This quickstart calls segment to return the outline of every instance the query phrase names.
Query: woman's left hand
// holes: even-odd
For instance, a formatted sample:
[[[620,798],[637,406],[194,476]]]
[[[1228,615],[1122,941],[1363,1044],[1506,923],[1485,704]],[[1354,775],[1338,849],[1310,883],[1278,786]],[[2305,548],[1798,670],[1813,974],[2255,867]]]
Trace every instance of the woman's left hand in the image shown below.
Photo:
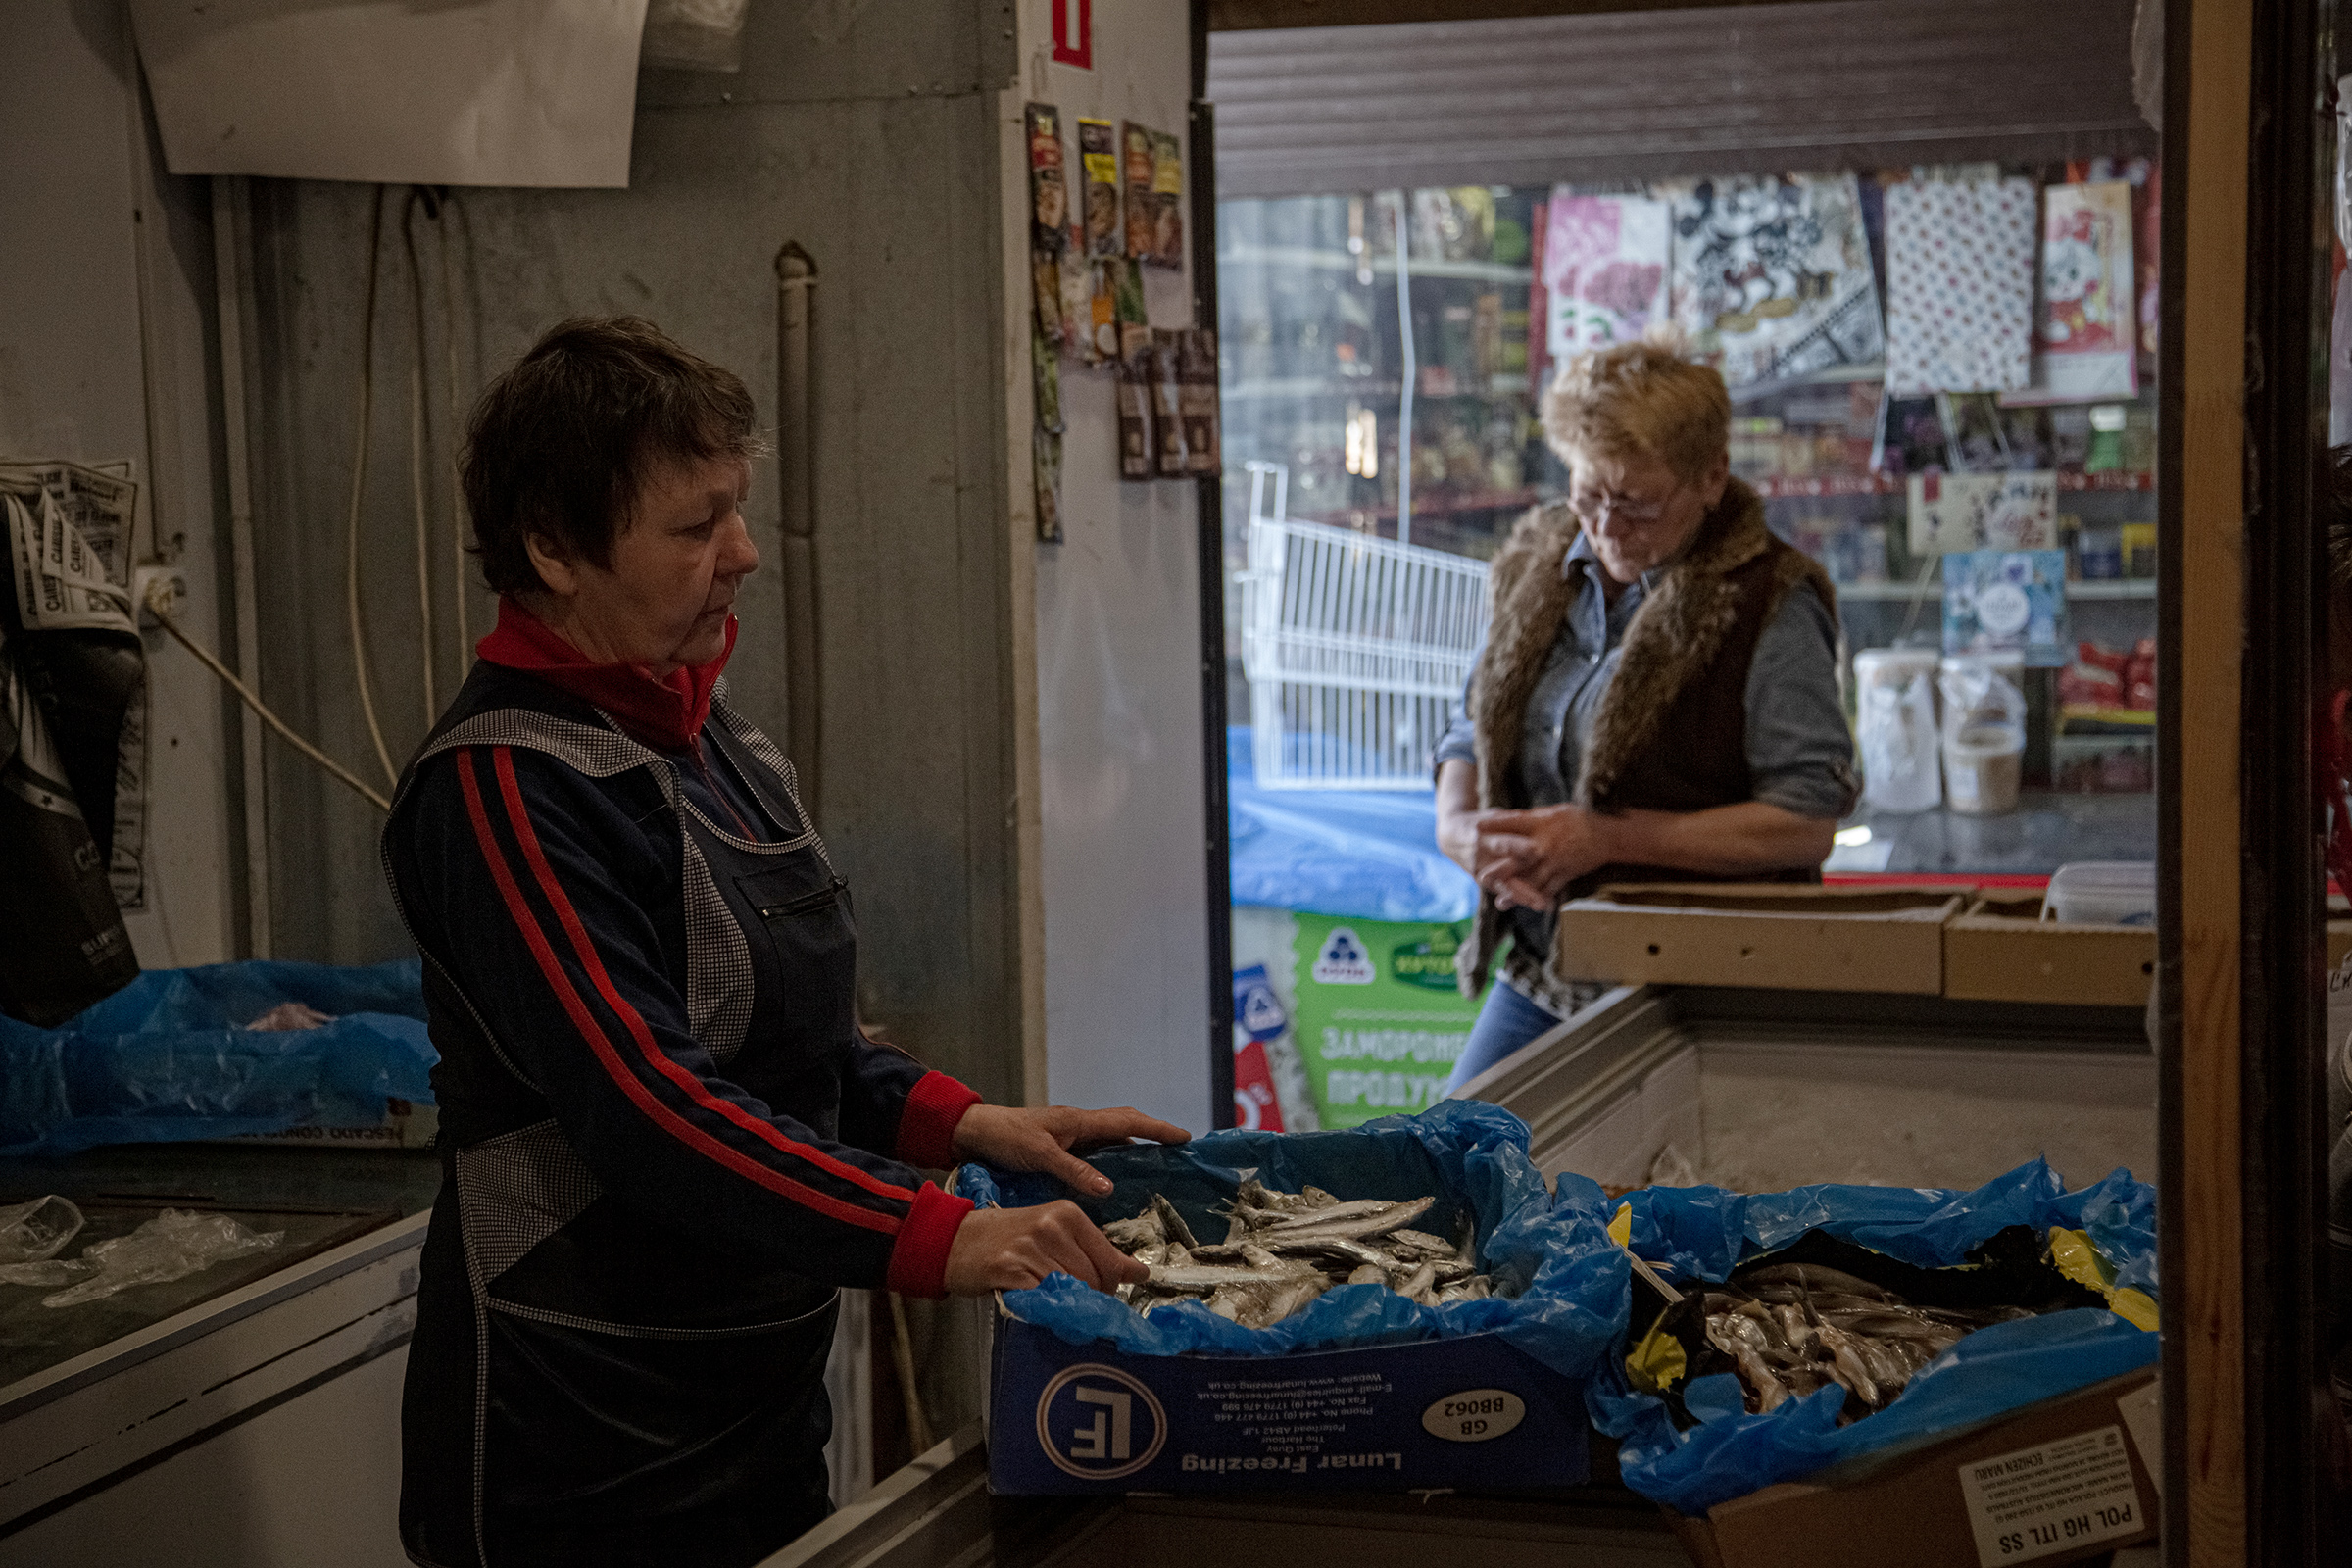
[[[1549,908],[1571,882],[1615,859],[1613,820],[1583,807],[1565,805],[1488,813],[1478,824],[1478,882],[1504,907]]]
[[[1074,1153],[1139,1138],[1166,1144],[1186,1143],[1191,1135],[1182,1128],[1130,1108],[1087,1109],[1065,1106],[1031,1108],[974,1104],[957,1121],[952,1144],[958,1154],[1003,1170],[1033,1171],[1056,1176],[1076,1191],[1095,1197],[1109,1192],[1113,1184]]]

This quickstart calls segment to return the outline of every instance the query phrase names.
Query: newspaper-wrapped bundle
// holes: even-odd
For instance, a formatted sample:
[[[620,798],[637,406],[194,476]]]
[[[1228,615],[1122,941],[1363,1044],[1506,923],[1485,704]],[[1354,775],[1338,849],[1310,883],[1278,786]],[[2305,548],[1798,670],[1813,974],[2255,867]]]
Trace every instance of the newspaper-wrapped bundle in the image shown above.
[[[0,640],[21,633],[21,645],[5,650],[22,676],[61,699],[49,724],[95,843],[103,847],[114,896],[121,907],[142,908],[147,760],[146,680],[130,584],[137,487],[124,465],[94,466],[63,462],[0,462],[0,514],[16,615],[0,618]]]

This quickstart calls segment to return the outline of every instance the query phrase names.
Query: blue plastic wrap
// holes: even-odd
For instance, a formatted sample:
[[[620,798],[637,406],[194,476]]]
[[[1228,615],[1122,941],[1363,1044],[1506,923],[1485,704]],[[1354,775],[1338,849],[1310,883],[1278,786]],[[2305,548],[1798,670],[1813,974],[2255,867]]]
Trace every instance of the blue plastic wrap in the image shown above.
[[[0,1016],[0,1154],[57,1156],[101,1145],[280,1133],[296,1126],[352,1127],[380,1123],[388,1098],[431,1103],[428,1071],[437,1058],[426,1035],[419,962],[412,960],[359,967],[263,960],[147,973],[56,1030],[42,1030]],[[290,1001],[331,1015],[333,1022],[309,1030],[256,1031],[241,1026]]]
[[[1266,1355],[1494,1333],[1563,1376],[1589,1378],[1621,1341],[1630,1307],[1629,1264],[1604,1230],[1607,1212],[1596,1185],[1566,1176],[1555,1199],[1528,1157],[1527,1127],[1507,1111],[1477,1102],[1450,1101],[1413,1117],[1390,1116],[1349,1131],[1304,1134],[1219,1132],[1182,1146],[1126,1145],[1087,1156],[1115,1186],[1104,1198],[1079,1200],[1097,1220],[1139,1212],[1154,1192],[1166,1196],[1198,1233],[1221,1238],[1226,1224],[1212,1213],[1251,1172],[1272,1189],[1295,1191],[1310,1183],[1351,1198],[1440,1199],[1417,1228],[1450,1236],[1465,1207],[1476,1217],[1481,1265],[1512,1297],[1423,1306],[1374,1285],[1335,1287],[1298,1314],[1265,1329],[1243,1328],[1188,1301],[1154,1310],[1149,1318],[1064,1275],[1004,1298],[1007,1310],[1076,1346],[1108,1339],[1128,1353]],[[1058,1181],[1037,1175],[998,1175],[968,1164],[956,1172],[953,1190],[979,1202],[1023,1206],[1070,1196]]]
[[[1842,1428],[1836,1423],[1846,1393],[1832,1386],[1765,1414],[1747,1413],[1737,1378],[1728,1374],[1692,1380],[1683,1396],[1697,1425],[1678,1432],[1662,1398],[1632,1388],[1621,1360],[1613,1356],[1588,1389],[1588,1403],[1596,1427],[1620,1440],[1619,1462],[1627,1486],[1689,1516],[1776,1482],[1797,1480],[1833,1463],[1957,1429],[2149,1365],[2158,1355],[2158,1338],[2106,1311],[2075,1309],[1991,1326],[1969,1335],[1920,1372],[1886,1409]],[[1814,1228],[1922,1267],[1956,1266],[1969,1250],[2008,1226],[2082,1228],[2116,1271],[2117,1282],[2153,1293],[2157,1278],[2154,1190],[2122,1170],[2073,1194],[2038,1157],[1972,1192],[1828,1185],[1748,1197],[1710,1187],[1647,1189],[1629,1195],[1633,1249],[1686,1278],[1722,1282],[1743,1258],[1779,1249]]]
[[[1433,793],[1416,791],[1269,791],[1255,783],[1249,728],[1229,729],[1229,856],[1233,903],[1354,918],[1439,923],[1469,919],[1478,906],[1473,880],[1437,850]]]

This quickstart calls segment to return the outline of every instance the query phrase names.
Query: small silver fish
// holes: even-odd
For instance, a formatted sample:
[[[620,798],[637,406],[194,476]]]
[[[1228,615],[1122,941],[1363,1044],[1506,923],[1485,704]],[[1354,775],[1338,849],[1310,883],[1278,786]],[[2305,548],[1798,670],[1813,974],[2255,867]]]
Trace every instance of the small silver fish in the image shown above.
[[[1190,1250],[1199,1245],[1197,1239],[1179,1211],[1161,1194],[1153,1193],[1152,1200],[1152,1211],[1158,1218],[1166,1236]]]
[[[1109,1222],[1102,1227],[1105,1237],[1117,1248],[1132,1254],[1144,1247],[1163,1243],[1169,1238],[1155,1210],[1148,1210],[1142,1214],[1129,1218]]]

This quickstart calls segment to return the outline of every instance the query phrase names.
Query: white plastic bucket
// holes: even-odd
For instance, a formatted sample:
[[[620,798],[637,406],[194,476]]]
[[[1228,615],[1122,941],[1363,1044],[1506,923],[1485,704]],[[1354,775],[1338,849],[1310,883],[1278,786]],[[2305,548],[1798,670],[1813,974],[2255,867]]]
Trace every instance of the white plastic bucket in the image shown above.
[[[1966,725],[1945,735],[1943,753],[1946,793],[1950,809],[1960,813],[1981,815],[1999,814],[2015,808],[2019,799],[2025,739],[2023,730],[2006,725]]]

